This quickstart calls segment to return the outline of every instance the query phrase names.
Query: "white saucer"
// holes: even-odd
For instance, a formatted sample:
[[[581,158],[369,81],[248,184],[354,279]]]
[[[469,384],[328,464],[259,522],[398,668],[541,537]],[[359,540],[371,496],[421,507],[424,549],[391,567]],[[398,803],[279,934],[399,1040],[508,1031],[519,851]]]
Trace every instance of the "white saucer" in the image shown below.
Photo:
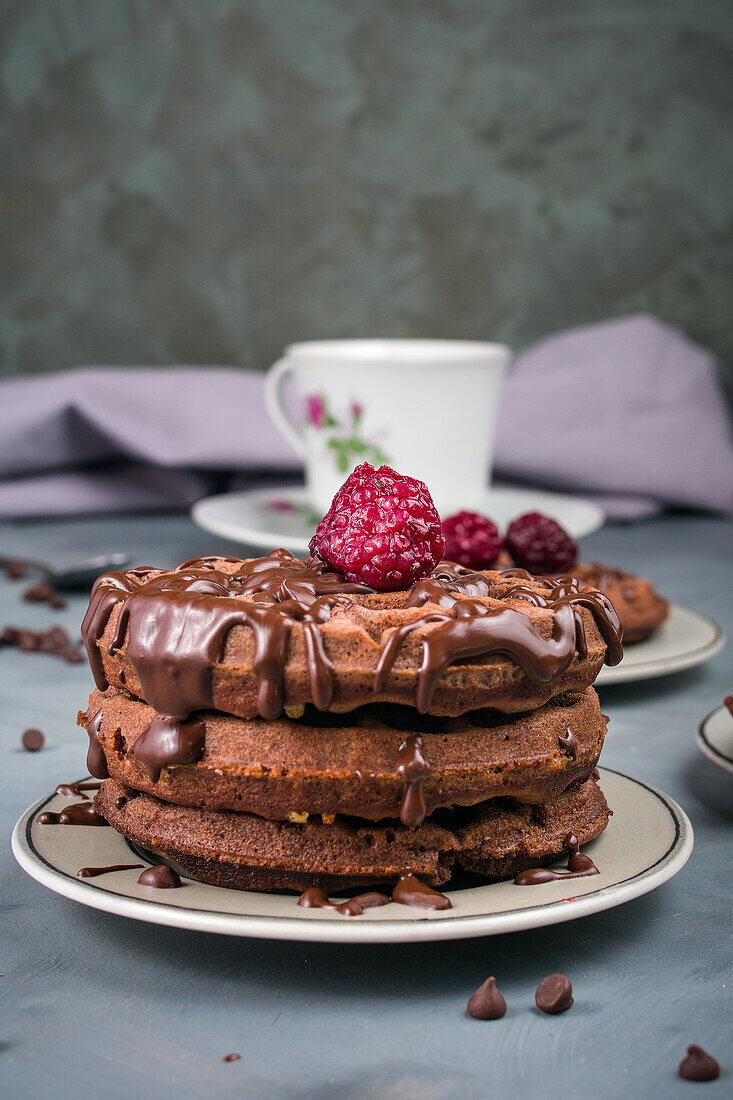
[[[698,728],[696,736],[699,747],[706,757],[723,769],[733,773],[733,717],[725,706],[721,706],[709,714],[702,722]]]
[[[304,488],[289,486],[232,492],[199,500],[192,508],[192,517],[202,528],[231,540],[270,550],[280,545],[294,552],[307,553],[309,542],[321,517],[308,504]],[[526,512],[539,511],[552,516],[575,538],[580,538],[601,527],[604,521],[603,510],[592,502],[571,496],[524,489],[489,488],[479,510],[491,518],[503,530],[512,519]]]
[[[672,604],[666,619],[650,638],[626,648],[622,661],[615,667],[603,667],[595,682],[597,686],[645,679],[666,675],[694,667],[710,659],[722,649],[726,641],[724,632],[713,620],[700,613]]]
[[[239,892],[185,879],[182,889],[158,890],[137,885],[139,870],[115,872],[83,881],[76,878],[78,868],[142,862],[137,854],[113,828],[39,825],[36,818],[43,809],[60,810],[70,800],[51,793],[29,808],[15,826],[11,845],[17,861],[32,877],[53,891],[88,906],[143,921],[200,931],[272,939],[352,943],[389,943],[455,939],[491,935],[564,922],[622,904],[660,886],[683,867],[693,848],[693,831],[685,812],[670,798],[653,787],[614,771],[600,768],[601,786],[614,813],[606,831],[584,849],[599,867],[599,876],[518,888],[510,881],[448,891],[454,908],[439,913],[390,904],[355,917],[299,907],[295,895]]]

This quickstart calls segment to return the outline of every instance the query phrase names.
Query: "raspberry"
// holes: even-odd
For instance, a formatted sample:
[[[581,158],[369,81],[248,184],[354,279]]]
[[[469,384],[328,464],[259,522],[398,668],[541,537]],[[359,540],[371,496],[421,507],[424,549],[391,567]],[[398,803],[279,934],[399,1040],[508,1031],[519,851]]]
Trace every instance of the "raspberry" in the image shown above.
[[[539,513],[528,513],[511,522],[506,532],[505,545],[516,564],[534,574],[563,573],[571,569],[577,561],[578,547],[565,530],[552,519]]]
[[[462,511],[443,521],[442,528],[445,539],[445,558],[462,565],[476,569],[483,569],[491,567],[497,559],[502,548],[502,539],[494,523],[478,513]]]
[[[382,592],[405,588],[428,575],[442,557],[444,541],[442,536],[440,519],[428,489],[423,482],[399,474],[385,464],[376,471],[369,463],[363,463],[354,470],[336,494],[329,510],[319,525],[310,544],[310,551],[345,576],[348,581],[364,583]]]

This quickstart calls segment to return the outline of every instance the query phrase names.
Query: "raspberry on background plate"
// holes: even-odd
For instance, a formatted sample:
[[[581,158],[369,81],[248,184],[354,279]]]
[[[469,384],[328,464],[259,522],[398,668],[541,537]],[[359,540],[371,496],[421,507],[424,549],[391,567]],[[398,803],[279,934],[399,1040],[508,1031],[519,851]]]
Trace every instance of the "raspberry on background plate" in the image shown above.
[[[486,517],[474,512],[462,511],[443,520],[442,529],[446,540],[444,554],[446,559],[474,569],[488,569],[495,563],[502,549],[503,541],[495,524]]]
[[[402,475],[385,465],[376,470],[368,463],[363,463],[354,470],[339,490],[310,543],[310,551],[345,576],[348,581],[364,583],[380,591],[390,591],[405,588],[428,575],[442,557],[444,543],[440,519],[427,486],[421,481]]]
[[[533,511],[514,520],[508,527],[505,538],[505,546],[516,564],[534,574],[559,573],[567,572],[576,564],[578,556],[578,546],[565,530],[555,521],[549,517]]]

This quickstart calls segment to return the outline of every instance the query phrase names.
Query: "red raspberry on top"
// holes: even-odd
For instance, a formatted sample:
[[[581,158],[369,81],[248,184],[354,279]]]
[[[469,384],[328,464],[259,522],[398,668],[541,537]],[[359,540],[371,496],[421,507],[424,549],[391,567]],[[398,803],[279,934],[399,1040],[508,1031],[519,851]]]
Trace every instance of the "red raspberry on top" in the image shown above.
[[[401,475],[383,464],[378,470],[364,462],[354,470],[336,494],[329,510],[319,525],[310,543],[310,551],[345,576],[348,581],[365,583],[381,592],[406,588],[429,574],[443,556],[443,540],[440,518],[426,485],[421,481]]]
[[[555,521],[549,517],[536,512],[526,514],[513,521],[508,527],[505,538],[505,545],[517,565],[535,574],[565,573],[575,565],[578,555],[578,547],[566,531]]]
[[[503,541],[494,523],[487,518],[475,512],[462,511],[443,520],[442,529],[446,540],[444,554],[446,559],[474,569],[487,569],[493,565],[502,549]]]

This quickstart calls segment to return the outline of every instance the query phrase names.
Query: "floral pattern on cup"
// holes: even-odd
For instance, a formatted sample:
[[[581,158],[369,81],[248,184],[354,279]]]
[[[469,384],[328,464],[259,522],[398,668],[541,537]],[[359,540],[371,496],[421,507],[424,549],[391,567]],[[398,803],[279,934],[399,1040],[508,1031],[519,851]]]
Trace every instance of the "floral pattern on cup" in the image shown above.
[[[321,394],[314,393],[307,396],[305,400],[306,418],[311,427],[324,433],[325,446],[332,452],[335,467],[340,473],[347,474],[360,462],[367,461],[376,467],[389,463],[390,459],[378,444],[367,440],[361,435],[364,410],[363,404],[352,400],[347,417],[341,422],[330,409],[327,398]]]

